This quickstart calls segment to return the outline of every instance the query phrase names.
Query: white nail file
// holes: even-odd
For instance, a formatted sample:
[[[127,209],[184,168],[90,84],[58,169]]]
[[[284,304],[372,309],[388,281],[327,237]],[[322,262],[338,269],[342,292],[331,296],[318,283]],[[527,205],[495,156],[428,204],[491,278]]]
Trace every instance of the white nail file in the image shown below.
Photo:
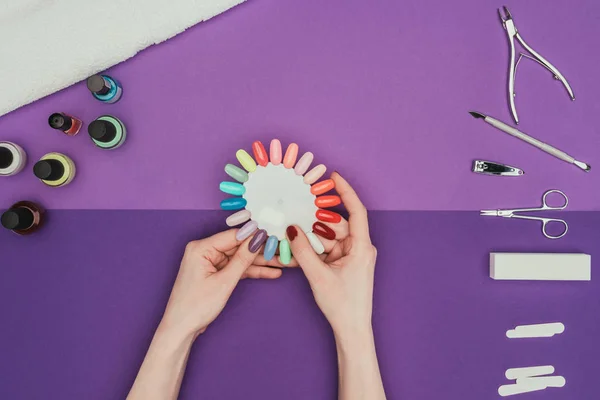
[[[566,383],[566,379],[562,376],[541,376],[539,377],[518,378],[516,381],[518,385],[523,384],[529,385],[530,384],[543,384],[547,387],[556,387],[554,388],[564,387]]]
[[[499,395],[503,397],[519,394],[532,392],[546,389],[545,383],[537,382],[532,383],[512,384],[504,385],[500,386],[498,390]]]
[[[547,366],[539,366],[519,368],[514,368],[506,370],[505,375],[507,379],[512,380],[522,378],[526,378],[553,374],[555,370],[554,366],[549,365]]]
[[[522,325],[518,326],[514,329],[506,331],[506,336],[509,338],[534,338],[551,337],[557,334],[563,333],[565,329],[565,325],[559,322],[557,323],[548,323],[542,324]]]
[[[554,281],[591,281],[591,256],[587,254],[549,253],[490,253],[490,277],[495,280],[531,280]]]

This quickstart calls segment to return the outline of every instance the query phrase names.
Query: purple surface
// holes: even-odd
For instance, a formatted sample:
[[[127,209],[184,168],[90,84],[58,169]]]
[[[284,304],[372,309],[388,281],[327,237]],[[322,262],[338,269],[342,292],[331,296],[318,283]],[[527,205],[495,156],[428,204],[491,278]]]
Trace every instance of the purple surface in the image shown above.
[[[318,160],[352,178],[370,210],[468,210],[506,206],[536,205],[544,189],[560,188],[570,196],[572,210],[600,210],[600,172],[585,173],[471,118],[467,111],[475,109],[509,122],[506,89],[508,44],[495,10],[503,2],[422,0],[396,1],[252,0],[108,71],[124,83],[124,99],[112,106],[94,101],[82,83],[0,118],[0,140],[13,140],[24,145],[33,160],[50,151],[64,151],[76,160],[79,175],[70,186],[57,191],[43,186],[28,172],[0,182],[0,208],[25,197],[42,199],[48,209],[217,209],[221,196],[216,187],[226,177],[221,170],[240,146],[249,149],[253,140],[279,137],[285,144],[297,140],[302,151],[312,150]],[[517,77],[518,104],[523,130],[562,149],[600,169],[600,135],[596,117],[600,109],[600,81],[597,75],[600,1],[534,0],[525,2],[506,1],[525,40],[558,67],[573,86],[577,100],[571,103],[565,90],[539,65],[525,60]],[[111,113],[123,119],[130,133],[124,147],[111,153],[95,149],[84,133],[75,138],[63,137],[46,126],[47,116],[54,111],[70,112],[89,122],[100,114]],[[528,174],[519,179],[493,179],[468,172],[473,158],[489,159],[522,167]]]
[[[568,212],[565,216],[572,228],[565,238],[555,242],[543,238],[536,223],[481,218],[474,212],[371,212],[372,238],[380,252],[376,271],[374,325],[382,372],[389,399],[456,400],[495,399],[506,368],[550,364],[567,379],[567,387],[518,397],[527,400],[596,399],[600,328],[600,282],[494,282],[487,276],[489,251],[588,252],[594,261],[599,255],[600,212]],[[0,334],[0,398],[13,400],[54,399],[124,399],[165,306],[186,241],[213,233],[223,227],[224,213],[212,211],[53,211],[43,232],[24,238],[0,230],[0,313],[3,319]],[[182,390],[182,399],[334,399],[336,391],[336,355],[330,329],[314,303],[308,286],[300,270],[286,270],[280,281],[245,281],[237,288],[226,309],[194,346]],[[505,331],[521,323],[564,321],[567,331],[550,339],[510,341],[504,337]]]

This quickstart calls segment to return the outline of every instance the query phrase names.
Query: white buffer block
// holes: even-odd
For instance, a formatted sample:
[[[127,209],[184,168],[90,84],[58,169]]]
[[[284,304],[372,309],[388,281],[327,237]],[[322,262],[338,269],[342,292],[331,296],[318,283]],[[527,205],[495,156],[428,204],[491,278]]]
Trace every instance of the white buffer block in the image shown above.
[[[551,253],[490,253],[490,277],[495,280],[533,280],[556,281],[591,281],[591,256],[587,254]]]

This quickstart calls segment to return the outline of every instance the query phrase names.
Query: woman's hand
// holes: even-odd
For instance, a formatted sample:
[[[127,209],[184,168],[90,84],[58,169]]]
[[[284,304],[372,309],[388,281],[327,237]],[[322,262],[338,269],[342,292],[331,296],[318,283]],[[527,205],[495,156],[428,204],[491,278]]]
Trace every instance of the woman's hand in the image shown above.
[[[257,254],[260,247],[250,246],[254,237],[250,237],[241,242],[236,239],[237,229],[232,229],[204,239],[190,242],[186,247],[183,258],[160,328],[177,332],[182,336],[191,335],[195,337],[204,332],[209,324],[214,321],[221,312],[239,280],[246,278],[258,278],[275,279],[281,276],[282,270],[267,266],[281,266],[276,261],[266,262],[263,257]]]
[[[338,173],[333,173],[332,178],[336,185],[336,189],[349,213],[349,222],[343,220],[336,224],[329,223],[325,224],[336,235],[335,239],[320,238],[324,245],[327,253],[319,257],[314,251],[302,230],[291,225],[286,232],[295,259],[303,270],[311,286],[316,302],[330,323],[336,335],[349,331],[370,331],[371,325],[374,270],[377,252],[371,243],[366,209],[350,185]]]
[[[367,211],[352,188],[339,174],[335,173],[331,175],[339,194],[349,213],[349,222],[342,220],[336,224],[324,224],[314,232],[320,234],[327,254],[319,256],[315,253],[306,236],[301,229],[294,226],[288,227],[286,233],[295,258],[307,277],[318,305],[331,325],[335,336],[338,357],[339,379],[339,400],[385,400],[386,396],[383,386],[379,369],[371,323],[374,273],[377,251],[370,241]]]

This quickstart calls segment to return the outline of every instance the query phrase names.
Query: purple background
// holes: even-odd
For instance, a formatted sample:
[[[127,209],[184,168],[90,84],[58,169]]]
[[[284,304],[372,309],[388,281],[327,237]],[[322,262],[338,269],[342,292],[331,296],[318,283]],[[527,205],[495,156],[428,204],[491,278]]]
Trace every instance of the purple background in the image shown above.
[[[555,187],[570,195],[572,210],[600,210],[600,173],[586,174],[470,117],[467,111],[475,109],[510,123],[506,91],[508,43],[496,12],[502,1],[380,0],[375,2],[362,0],[252,0],[159,46],[153,47],[108,72],[125,84],[124,98],[113,106],[94,101],[82,83],[0,118],[0,138],[22,143],[34,161],[48,151],[62,151],[75,158],[79,175],[70,186],[57,191],[42,185],[28,172],[0,182],[0,208],[23,197],[40,198],[49,209],[217,209],[221,197],[216,185],[227,176],[221,170],[241,146],[249,150],[252,141],[278,137],[286,144],[296,140],[302,150],[314,151],[316,159],[352,178],[370,210],[464,210],[537,204],[543,191]],[[572,103],[562,85],[538,64],[525,60],[517,76],[518,104],[523,130],[600,169],[600,135],[597,116],[600,111],[600,82],[598,78],[600,23],[600,2],[595,0],[507,1],[524,38],[562,71],[574,88],[577,100]],[[122,118],[131,133],[124,147],[112,153],[95,149],[85,132],[72,139],[49,129],[46,119],[54,111],[70,112],[87,122],[107,112]],[[475,158],[495,160],[523,168],[528,175],[517,179],[497,179],[471,174],[470,163]]]
[[[486,219],[469,212],[381,212],[370,212],[373,242],[379,249],[375,286],[374,325],[383,378],[390,399],[458,399],[476,400],[498,398],[497,387],[507,382],[503,375],[506,368],[550,364],[567,379],[567,387],[519,397],[524,399],[589,400],[598,398],[600,279],[589,282],[495,282],[488,277],[488,252],[497,251],[586,252],[600,258],[598,242],[599,212],[570,212],[566,214],[572,231],[561,241],[544,240],[537,225],[524,221]],[[0,355],[0,398],[13,400],[56,399],[123,399],[134,378],[165,305],[186,241],[222,230],[224,213],[213,211],[52,211],[47,228],[27,238],[0,231],[3,258],[0,270]],[[300,269],[287,269],[279,281],[243,281],[236,290],[223,313],[193,347],[183,385],[181,399],[334,399],[337,381],[335,349],[330,329],[317,307]],[[518,324],[557,321],[565,322],[566,332],[550,339],[507,340],[504,333]]]
[[[493,399],[509,367],[552,364],[567,378],[567,387],[520,396],[525,399],[596,399],[600,333],[598,280],[587,283],[493,282],[487,275],[489,251],[584,252],[598,258],[600,223],[600,174],[584,173],[469,117],[472,108],[510,122],[506,98],[507,42],[495,10],[502,2],[476,1],[252,0],[108,71],[125,85],[123,101],[111,106],[94,101],[82,83],[0,118],[0,139],[23,144],[33,162],[48,151],[61,151],[74,157],[79,175],[70,186],[53,190],[36,181],[30,172],[0,180],[0,209],[27,197],[50,208],[46,229],[28,238],[0,230],[0,399],[124,399],[164,308],[186,242],[222,230],[226,214],[214,210],[223,196],[216,187],[226,177],[222,169],[240,146],[249,150],[252,140],[278,137],[286,144],[292,141],[350,179],[370,210],[395,210],[371,212],[373,239],[379,250],[376,281],[374,322],[383,378],[390,399]],[[335,350],[329,326],[319,312],[300,270],[287,270],[278,282],[242,282],[222,315],[194,346],[182,391],[182,398],[233,399],[333,399],[336,392]],[[572,104],[563,88],[542,67],[527,61],[520,68],[517,84],[521,128],[600,169],[598,50],[600,4],[596,1],[534,0],[526,2],[507,1],[524,38],[562,71],[572,85],[578,100]],[[483,218],[468,212],[410,212],[396,210],[472,210],[483,208],[538,205],[543,191],[559,187],[571,197],[569,209],[597,211],[560,213],[570,224],[569,234],[558,242],[544,239],[535,223]],[[88,122],[107,112],[122,118],[129,130],[128,143],[113,153],[94,148],[85,132],[72,139],[49,129],[46,117],[55,110],[73,113]],[[565,334],[546,340],[507,341],[503,333],[518,324],[561,320],[567,327]],[[472,158],[492,159],[524,168],[528,174],[518,179],[485,178],[468,172]]]

